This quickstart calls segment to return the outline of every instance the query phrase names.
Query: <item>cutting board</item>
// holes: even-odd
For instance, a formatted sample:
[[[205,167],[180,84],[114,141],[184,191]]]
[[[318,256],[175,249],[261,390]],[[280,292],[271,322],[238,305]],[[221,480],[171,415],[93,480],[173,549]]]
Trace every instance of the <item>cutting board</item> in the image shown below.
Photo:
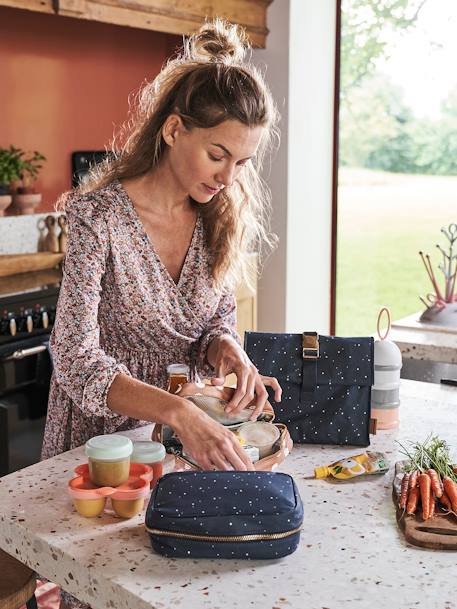
[[[398,462],[395,466],[395,476],[393,484],[393,500],[396,507],[396,517],[399,528],[403,531],[406,541],[414,545],[427,548],[442,550],[457,550],[457,517],[452,514],[447,514],[438,510],[436,515],[432,518],[424,522],[421,517],[421,509],[415,516],[407,515],[398,506],[398,500],[403,470],[404,462]]]
[[[58,253],[40,252],[38,253],[15,254],[7,255],[0,255],[0,277],[10,276],[21,273],[56,268],[64,258],[64,254]]]

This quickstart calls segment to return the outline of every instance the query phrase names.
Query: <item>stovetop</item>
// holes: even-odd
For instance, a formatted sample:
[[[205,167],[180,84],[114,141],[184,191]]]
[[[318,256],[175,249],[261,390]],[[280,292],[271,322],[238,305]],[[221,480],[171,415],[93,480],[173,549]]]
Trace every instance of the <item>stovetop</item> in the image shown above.
[[[54,323],[55,313],[62,275],[60,269],[54,269],[29,273],[24,273],[12,276],[0,278],[0,344],[10,343],[36,336],[49,334]]]

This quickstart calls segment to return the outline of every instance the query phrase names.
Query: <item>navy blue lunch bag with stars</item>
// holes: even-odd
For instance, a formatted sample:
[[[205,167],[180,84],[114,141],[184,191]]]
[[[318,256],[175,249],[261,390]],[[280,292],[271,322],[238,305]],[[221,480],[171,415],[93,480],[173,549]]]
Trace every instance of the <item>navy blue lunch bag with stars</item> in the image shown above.
[[[315,332],[305,332],[301,334],[285,334],[246,332],[244,348],[247,354],[262,375],[276,377],[283,390],[281,402],[274,405],[276,421],[286,425],[294,443],[332,444],[362,446],[368,446],[370,442],[369,433],[375,433],[375,422],[370,418],[371,390],[374,380],[374,342],[372,337],[346,338],[319,335]],[[271,390],[267,388],[271,401],[273,397]]]
[[[276,559],[292,553],[298,546],[303,518],[303,505],[293,478],[289,474],[258,471],[208,471],[168,473],[160,478],[151,496],[146,513],[146,529],[149,534],[152,548],[159,553],[168,557],[195,558],[256,559]]]

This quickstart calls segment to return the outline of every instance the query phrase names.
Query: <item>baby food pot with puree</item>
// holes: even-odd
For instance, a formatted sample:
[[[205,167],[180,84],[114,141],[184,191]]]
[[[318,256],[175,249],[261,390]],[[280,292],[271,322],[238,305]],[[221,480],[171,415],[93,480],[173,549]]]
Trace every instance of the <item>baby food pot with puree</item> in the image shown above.
[[[109,435],[96,436],[90,439],[86,442],[85,451],[88,461],[90,478],[94,485],[115,487],[124,483],[129,479],[130,459],[133,448],[132,441],[125,436],[113,434]]]
[[[149,465],[153,471],[153,478],[150,484],[151,488],[156,485],[157,480],[163,475],[163,464],[166,454],[166,450],[163,444],[155,441],[133,441],[133,451],[131,457],[131,462]]]

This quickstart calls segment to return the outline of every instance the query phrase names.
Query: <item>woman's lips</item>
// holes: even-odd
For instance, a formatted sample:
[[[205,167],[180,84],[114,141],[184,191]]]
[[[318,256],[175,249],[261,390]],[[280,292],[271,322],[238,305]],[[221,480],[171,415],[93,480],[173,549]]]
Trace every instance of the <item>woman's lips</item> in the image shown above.
[[[209,186],[204,183],[203,184],[204,188],[210,193],[214,195],[215,194],[218,192],[219,192],[220,188],[213,188]]]

